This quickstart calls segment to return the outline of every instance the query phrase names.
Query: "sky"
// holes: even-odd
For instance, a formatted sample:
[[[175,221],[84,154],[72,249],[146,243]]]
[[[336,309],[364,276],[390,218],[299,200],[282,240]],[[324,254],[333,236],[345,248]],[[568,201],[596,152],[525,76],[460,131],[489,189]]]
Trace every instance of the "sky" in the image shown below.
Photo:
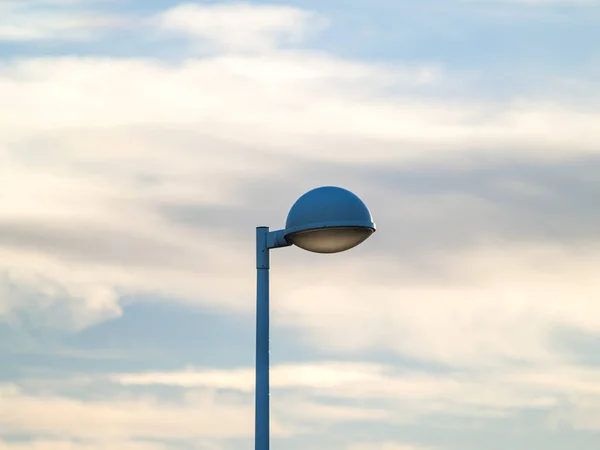
[[[293,247],[275,250],[271,257],[271,384],[272,448],[328,450],[596,450],[600,439],[600,211],[600,2],[592,0],[354,0],[179,3],[171,0],[0,0],[0,450],[235,450],[253,447],[255,268],[255,226],[283,227],[289,207],[301,194],[317,186],[336,185],[352,190],[368,204],[379,230],[360,247],[335,255],[312,254]]]

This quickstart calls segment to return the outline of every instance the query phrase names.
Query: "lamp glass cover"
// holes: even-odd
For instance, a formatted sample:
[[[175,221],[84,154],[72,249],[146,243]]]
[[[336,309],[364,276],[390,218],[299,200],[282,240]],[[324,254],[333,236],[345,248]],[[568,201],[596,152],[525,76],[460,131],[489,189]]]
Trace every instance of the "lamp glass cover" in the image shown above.
[[[289,242],[305,250],[317,253],[335,253],[344,251],[352,248],[358,245],[367,239],[373,232],[372,228],[362,227],[332,227],[330,228],[322,228],[297,232],[286,237]]]

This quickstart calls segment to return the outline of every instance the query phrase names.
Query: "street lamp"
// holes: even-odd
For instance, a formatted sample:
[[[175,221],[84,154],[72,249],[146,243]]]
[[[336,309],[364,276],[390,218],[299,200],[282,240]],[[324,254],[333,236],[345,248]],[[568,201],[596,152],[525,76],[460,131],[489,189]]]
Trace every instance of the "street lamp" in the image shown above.
[[[256,325],[256,381],[255,414],[255,450],[269,450],[270,421],[269,384],[269,250],[294,245],[308,251],[319,253],[336,253],[351,249],[364,241],[374,232],[376,228],[368,208],[354,193],[338,187],[326,186],[311,190],[299,198],[289,211],[285,229],[270,231],[268,227],[261,226],[256,228],[257,298]]]

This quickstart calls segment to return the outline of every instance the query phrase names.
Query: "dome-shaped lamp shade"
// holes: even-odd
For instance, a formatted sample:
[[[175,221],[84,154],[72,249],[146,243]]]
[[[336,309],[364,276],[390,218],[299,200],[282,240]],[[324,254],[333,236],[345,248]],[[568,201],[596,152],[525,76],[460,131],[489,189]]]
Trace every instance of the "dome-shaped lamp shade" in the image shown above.
[[[338,187],[327,186],[311,190],[298,199],[291,209],[287,218],[285,239],[290,243],[308,251],[319,253],[334,253],[351,249],[366,240],[375,230],[375,225],[368,209],[361,199],[351,192]]]

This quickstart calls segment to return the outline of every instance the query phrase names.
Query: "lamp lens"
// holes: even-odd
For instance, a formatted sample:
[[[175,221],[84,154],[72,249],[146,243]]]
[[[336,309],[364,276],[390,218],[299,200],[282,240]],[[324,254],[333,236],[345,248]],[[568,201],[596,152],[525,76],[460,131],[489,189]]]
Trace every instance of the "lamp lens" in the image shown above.
[[[367,239],[373,232],[372,228],[362,227],[332,227],[296,232],[286,237],[289,242],[305,250],[317,253],[335,253],[344,251],[352,248],[358,245]]]

